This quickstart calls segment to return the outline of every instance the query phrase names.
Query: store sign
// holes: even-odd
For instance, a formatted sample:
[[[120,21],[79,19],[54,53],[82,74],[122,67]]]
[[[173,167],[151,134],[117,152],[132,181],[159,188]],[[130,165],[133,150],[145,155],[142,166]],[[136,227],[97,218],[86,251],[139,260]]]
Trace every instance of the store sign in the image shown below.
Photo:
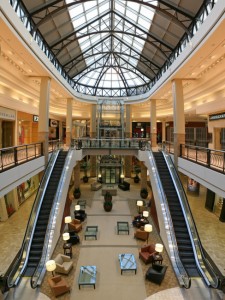
[[[223,113],[211,115],[209,115],[209,121],[217,120],[224,119],[225,119],[225,112],[223,112]]]
[[[13,110],[8,109],[3,107],[0,107],[0,119],[13,120],[17,119],[16,118],[16,112]]]
[[[39,120],[39,116],[35,115],[33,115],[33,122],[38,122]]]
[[[56,120],[50,119],[50,123],[49,126],[52,127],[58,127],[58,121]]]

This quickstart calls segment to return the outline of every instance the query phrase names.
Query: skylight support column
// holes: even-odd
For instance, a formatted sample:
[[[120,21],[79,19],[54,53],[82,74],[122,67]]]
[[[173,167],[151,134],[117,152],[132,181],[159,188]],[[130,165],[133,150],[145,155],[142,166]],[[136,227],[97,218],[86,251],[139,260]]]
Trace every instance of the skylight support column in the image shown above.
[[[72,100],[73,100],[72,98],[68,98],[67,101],[67,106],[66,123],[66,146],[70,147],[71,143],[72,131]]]
[[[151,131],[151,147],[156,147],[157,145],[157,131],[156,114],[156,99],[151,99],[151,127],[150,125]]]
[[[174,132],[174,163],[177,168],[178,158],[180,155],[180,144],[184,144],[185,142],[185,123],[184,106],[183,91],[182,80],[180,79],[174,79],[172,82],[172,87],[173,107],[173,112]]]
[[[50,96],[50,92],[51,78],[47,77],[41,77],[40,91],[39,112],[38,133],[38,137],[39,141],[43,142],[43,151],[45,158],[45,165],[47,165],[48,161],[48,154],[49,134],[49,110]]]

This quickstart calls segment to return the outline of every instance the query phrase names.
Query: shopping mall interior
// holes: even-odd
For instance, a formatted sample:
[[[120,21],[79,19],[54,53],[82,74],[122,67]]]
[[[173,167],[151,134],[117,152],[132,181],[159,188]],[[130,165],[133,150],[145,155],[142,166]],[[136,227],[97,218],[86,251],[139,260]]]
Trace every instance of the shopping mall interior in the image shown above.
[[[79,299],[149,299],[225,299],[225,200],[224,178],[225,168],[225,37],[225,4],[223,0],[153,0],[149,1],[95,0],[91,1],[51,0],[8,0],[0,4],[0,230],[0,299]]]

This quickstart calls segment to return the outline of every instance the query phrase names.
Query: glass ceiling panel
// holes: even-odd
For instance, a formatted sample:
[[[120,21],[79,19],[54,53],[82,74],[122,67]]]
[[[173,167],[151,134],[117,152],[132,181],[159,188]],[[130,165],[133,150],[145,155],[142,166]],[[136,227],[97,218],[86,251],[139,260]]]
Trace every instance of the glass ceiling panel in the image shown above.
[[[118,0],[113,1],[107,0],[97,0],[95,1],[89,1],[76,5],[70,6],[69,11],[73,26],[77,34],[79,45],[82,52],[87,51],[84,55],[83,71],[75,76],[74,80],[86,85],[98,87],[109,87],[114,88],[123,87],[131,87],[145,83],[151,80],[144,76],[137,68],[147,35],[136,27],[142,28],[145,32],[149,31],[155,11],[148,7],[138,3]],[[78,29],[96,19],[92,24],[86,26],[83,30],[78,32]],[[107,37],[110,36],[106,40],[96,46],[95,44]],[[151,4],[158,6],[158,1],[151,1]],[[71,3],[73,0],[66,0],[66,3]],[[106,13],[109,12],[106,16],[101,17],[102,14]],[[82,37],[82,36],[92,32],[92,34]],[[118,16],[110,11],[118,13]],[[137,52],[131,51],[132,48]],[[113,23],[113,28],[110,27]],[[83,72],[86,75],[82,76]],[[102,31],[108,31],[103,33]],[[135,58],[133,57],[135,52]]]

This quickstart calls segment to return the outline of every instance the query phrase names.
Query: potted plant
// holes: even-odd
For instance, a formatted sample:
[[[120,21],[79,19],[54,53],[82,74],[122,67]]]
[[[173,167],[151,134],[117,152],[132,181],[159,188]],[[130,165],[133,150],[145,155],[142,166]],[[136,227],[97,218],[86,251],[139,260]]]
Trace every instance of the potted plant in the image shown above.
[[[73,194],[75,199],[79,199],[81,195],[81,192],[79,187],[78,187],[74,189],[74,193]]]
[[[84,171],[83,182],[85,183],[89,182],[88,181],[87,171],[89,167],[87,162],[84,162],[82,165],[82,167]]]
[[[140,195],[142,199],[146,199],[148,196],[148,192],[147,188],[142,188],[140,192]]]
[[[112,194],[111,196],[110,192],[106,191],[105,195],[104,196],[104,205],[103,203],[104,210],[108,212],[112,210],[112,205],[113,207],[112,200]]]
[[[140,171],[140,166],[139,165],[135,165],[134,168],[135,175],[134,180],[135,183],[139,183],[140,179],[138,175],[139,174],[141,170]]]
[[[110,192],[108,191],[107,190],[104,196],[104,200],[107,201],[112,201],[112,196]]]

